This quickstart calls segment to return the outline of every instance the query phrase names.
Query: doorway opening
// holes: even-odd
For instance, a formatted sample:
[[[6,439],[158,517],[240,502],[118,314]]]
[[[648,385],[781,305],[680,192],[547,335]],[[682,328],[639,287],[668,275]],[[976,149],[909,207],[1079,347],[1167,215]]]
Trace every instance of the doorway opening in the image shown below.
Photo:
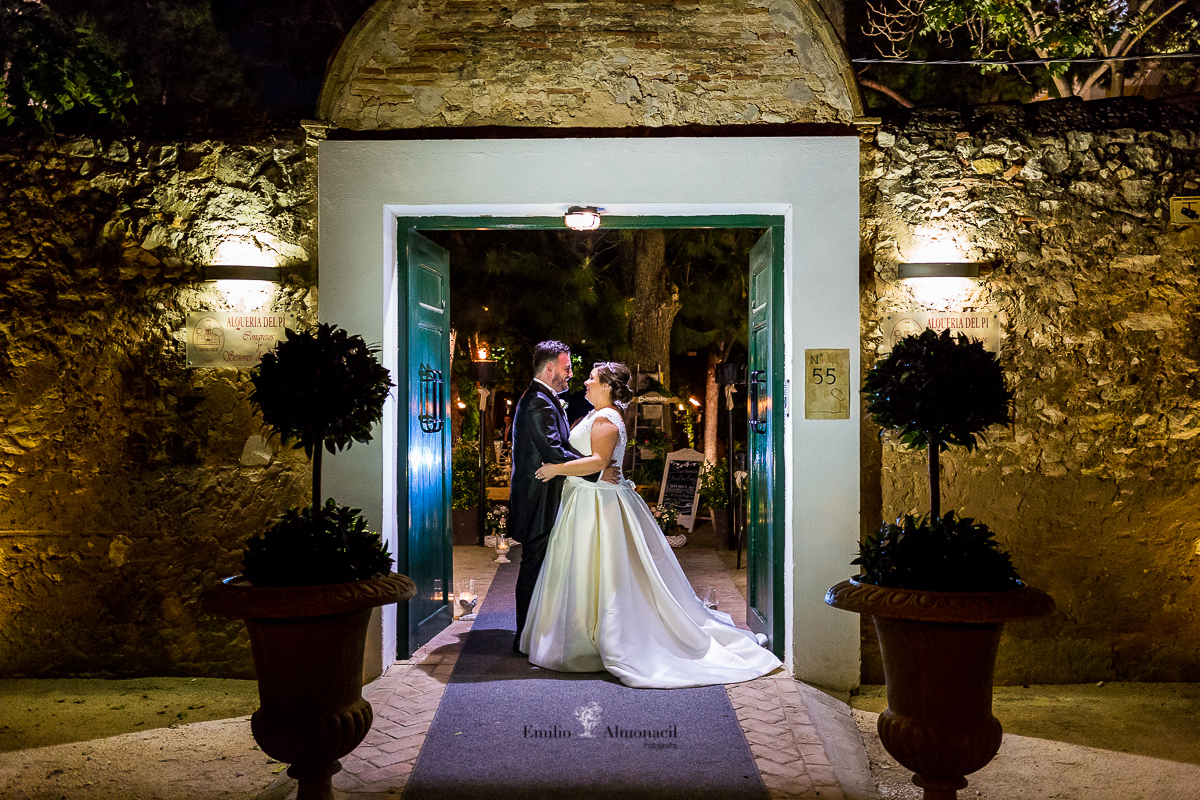
[[[529,381],[526,353],[536,341],[553,337],[570,343],[581,365],[580,382],[593,360],[622,360],[659,380],[638,389],[675,399],[664,434],[674,446],[698,448],[734,467],[738,447],[725,436],[698,440],[697,409],[707,409],[707,430],[716,431],[712,386],[713,342],[722,342],[712,314],[735,290],[741,300],[740,319],[727,320],[718,361],[744,359],[746,383],[739,395],[735,441],[745,446],[747,620],[751,628],[768,636],[772,650],[783,657],[785,644],[784,581],[783,422],[774,412],[784,407],[783,294],[784,217],[765,214],[695,217],[605,217],[600,231],[584,234],[567,231],[561,217],[409,217],[396,219],[397,271],[409,281],[399,281],[398,365],[413,420],[441,415],[445,426],[432,436],[413,421],[400,425],[397,462],[398,514],[408,513],[407,524],[398,524],[397,568],[418,583],[418,595],[397,618],[397,655],[404,659],[453,619],[452,520],[488,494],[502,503],[504,481],[478,481],[479,471],[502,471],[507,430],[505,415]],[[669,293],[665,303],[678,306],[668,321],[664,355],[630,346],[630,315],[653,313],[663,298],[638,296],[639,242],[671,239],[675,288],[681,278],[692,282]],[[630,474],[652,500],[656,456],[663,456],[663,440],[646,441],[630,436],[637,444]],[[486,387],[469,379],[465,362],[479,351],[500,364],[498,379]],[[441,375],[441,388],[431,392],[428,375]],[[671,338],[682,355],[671,359]],[[742,262],[735,272],[727,262],[734,257]],[[473,533],[459,529],[459,544]]]

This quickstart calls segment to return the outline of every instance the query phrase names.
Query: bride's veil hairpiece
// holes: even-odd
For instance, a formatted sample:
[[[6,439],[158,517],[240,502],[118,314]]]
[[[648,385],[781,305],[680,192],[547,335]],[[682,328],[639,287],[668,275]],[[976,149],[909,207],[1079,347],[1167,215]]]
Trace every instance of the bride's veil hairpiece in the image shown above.
[[[624,414],[628,407],[633,396],[631,385],[631,373],[627,366],[619,362],[595,362],[593,367],[602,383],[610,388],[614,405]]]

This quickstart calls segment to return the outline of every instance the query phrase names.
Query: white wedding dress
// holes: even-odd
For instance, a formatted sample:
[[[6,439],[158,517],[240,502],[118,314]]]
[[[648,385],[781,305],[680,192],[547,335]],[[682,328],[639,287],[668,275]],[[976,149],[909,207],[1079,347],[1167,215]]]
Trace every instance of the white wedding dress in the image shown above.
[[[676,688],[741,682],[765,675],[780,666],[781,661],[758,643],[753,633],[737,628],[729,614],[706,608],[698,598],[646,504],[627,479],[615,484],[568,476],[519,647],[536,666],[564,672],[609,671],[628,686],[643,688]],[[621,465],[627,440],[624,425],[617,410],[608,407],[591,413],[571,431],[570,443],[580,454],[591,454],[591,430],[594,419],[602,415],[617,425],[621,436],[612,458]]]

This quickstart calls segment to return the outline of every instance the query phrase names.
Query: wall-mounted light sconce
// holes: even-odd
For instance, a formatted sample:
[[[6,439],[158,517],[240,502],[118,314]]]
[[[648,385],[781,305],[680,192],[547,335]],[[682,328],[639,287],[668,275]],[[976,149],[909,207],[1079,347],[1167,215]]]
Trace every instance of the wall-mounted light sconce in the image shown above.
[[[264,281],[276,283],[280,281],[280,269],[275,267],[223,264],[205,265],[203,269],[204,281]]]
[[[216,287],[232,308],[244,311],[264,308],[271,300],[277,289],[277,285],[280,281],[281,268],[264,266],[224,264],[210,264],[203,267],[203,277],[205,281],[215,282]]]
[[[903,280],[918,278],[959,278],[978,279],[980,274],[980,266],[978,262],[927,262],[925,263],[900,263],[899,268],[899,278]]]
[[[689,397],[689,402],[695,407],[699,408],[701,404],[695,397]]]
[[[912,262],[899,264],[898,271],[899,278],[908,283],[916,300],[926,306],[945,306],[962,304],[973,290],[981,272],[979,262]]]
[[[600,209],[592,206],[576,206],[569,208],[564,217],[564,224],[573,230],[582,231],[596,230],[600,224]]]

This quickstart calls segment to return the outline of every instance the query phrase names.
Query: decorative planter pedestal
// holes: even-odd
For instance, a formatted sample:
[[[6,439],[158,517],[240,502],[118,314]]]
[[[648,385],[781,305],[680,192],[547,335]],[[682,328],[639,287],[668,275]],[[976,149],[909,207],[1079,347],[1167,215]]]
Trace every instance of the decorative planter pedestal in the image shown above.
[[[965,777],[987,765],[1001,746],[1002,726],[991,713],[993,672],[1001,630],[1005,622],[1042,617],[1052,612],[1056,604],[1046,593],[1026,586],[1001,592],[959,593],[893,589],[847,580],[831,588],[824,599],[829,606],[872,616],[880,640],[889,706],[878,719],[878,730],[883,747],[903,766],[914,772],[913,783],[924,789],[925,800],[955,800],[958,790],[968,786]]]
[[[203,608],[209,613],[244,620],[251,639],[261,705],[251,718],[252,735],[266,754],[290,765],[287,774],[299,781],[297,800],[333,800],[331,777],[341,769],[339,760],[360,744],[373,722],[372,707],[361,695],[364,643],[372,608],[410,599],[417,591],[408,577],[394,573],[384,577],[347,583],[300,587],[255,587],[242,578],[234,578],[203,594]]]

